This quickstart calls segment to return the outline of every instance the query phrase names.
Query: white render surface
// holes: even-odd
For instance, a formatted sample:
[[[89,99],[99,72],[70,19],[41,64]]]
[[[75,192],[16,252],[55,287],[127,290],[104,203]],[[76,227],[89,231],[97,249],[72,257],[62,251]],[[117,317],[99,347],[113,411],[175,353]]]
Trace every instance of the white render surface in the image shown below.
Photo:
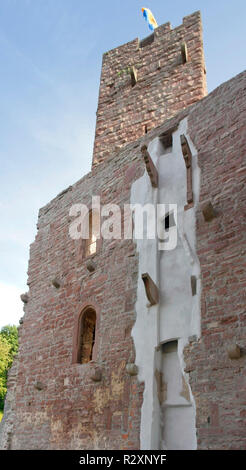
[[[183,119],[173,134],[173,145],[168,149],[164,150],[157,137],[149,143],[148,150],[159,174],[159,188],[153,188],[146,170],[142,177],[133,184],[131,194],[131,204],[166,204],[165,209],[167,214],[172,208],[171,204],[177,204],[177,213],[174,212],[177,229],[177,247],[169,251],[159,249],[160,244],[158,238],[150,239],[136,240],[139,257],[139,269],[138,292],[136,306],[137,317],[132,333],[136,350],[136,363],[139,368],[139,380],[145,383],[141,422],[141,449],[152,449],[173,448],[173,442],[178,440],[175,448],[186,449],[196,449],[195,408],[195,403],[190,389],[190,399],[187,405],[174,408],[167,403],[160,405],[157,392],[156,370],[162,372],[164,382],[167,375],[170,382],[173,370],[174,377],[180,371],[189,388],[188,379],[184,371],[183,350],[190,336],[200,336],[200,267],[196,252],[196,209],[199,201],[200,179],[200,170],[197,163],[197,153],[189,137],[187,126],[187,119]],[[192,167],[194,207],[184,212],[186,202],[186,169],[181,148],[180,139],[181,133],[186,136],[192,152]],[[146,271],[159,288],[160,300],[157,305],[149,306],[141,276]],[[166,363],[166,371],[160,345],[172,340],[178,340],[178,347],[176,357],[171,368]],[[180,377],[171,391],[176,402],[180,392]],[[192,296],[191,287],[191,275],[197,277],[197,290],[196,295]],[[166,423],[163,443],[162,422],[164,417]],[[172,227],[169,233],[175,235],[176,228]]]

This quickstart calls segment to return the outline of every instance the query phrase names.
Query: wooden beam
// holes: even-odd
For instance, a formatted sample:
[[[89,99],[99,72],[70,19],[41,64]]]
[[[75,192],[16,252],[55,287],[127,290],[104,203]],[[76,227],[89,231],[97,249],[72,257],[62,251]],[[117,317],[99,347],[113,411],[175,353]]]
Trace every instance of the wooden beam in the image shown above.
[[[159,292],[158,288],[148,273],[144,273],[143,275],[142,273],[142,277],[144,284],[147,297],[151,305],[154,305],[158,303],[159,301]]]
[[[188,208],[193,207],[194,204],[193,200],[192,181],[192,154],[190,148],[190,147],[186,138],[185,135],[181,135],[180,137],[182,152],[186,167],[187,183],[187,205],[185,206],[185,210],[190,209]]]
[[[146,145],[144,145],[141,147],[141,151],[145,162],[146,168],[150,178],[152,186],[156,188],[158,187],[158,173],[156,168],[150,156]]]

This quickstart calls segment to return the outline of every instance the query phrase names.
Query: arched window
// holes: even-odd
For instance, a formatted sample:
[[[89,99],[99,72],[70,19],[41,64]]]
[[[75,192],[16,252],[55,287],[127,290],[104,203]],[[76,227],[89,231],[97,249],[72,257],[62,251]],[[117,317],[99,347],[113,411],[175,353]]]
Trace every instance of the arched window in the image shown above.
[[[91,361],[93,357],[93,350],[95,342],[96,328],[96,312],[92,307],[88,307],[81,315],[79,319],[78,337],[78,341],[77,362],[80,363],[87,363]]]
[[[98,212],[95,210],[90,210],[88,224],[89,222],[89,231],[88,229],[89,238],[85,240],[85,255],[86,257],[94,254],[97,250],[97,241],[99,237],[100,231],[100,218]]]

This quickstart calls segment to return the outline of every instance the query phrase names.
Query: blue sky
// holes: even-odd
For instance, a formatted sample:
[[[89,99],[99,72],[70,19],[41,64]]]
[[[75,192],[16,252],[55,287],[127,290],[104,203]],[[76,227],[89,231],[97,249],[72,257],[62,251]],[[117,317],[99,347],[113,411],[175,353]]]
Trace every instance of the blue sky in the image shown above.
[[[23,313],[19,295],[27,290],[26,282],[29,252],[29,245],[35,238],[38,209],[43,206],[61,190],[73,183],[90,170],[93,144],[102,53],[137,37],[143,38],[150,33],[141,13],[141,6],[150,7],[159,25],[170,20],[172,27],[180,25],[183,17],[201,9],[204,32],[204,46],[207,70],[208,92],[245,69],[245,22],[246,0],[219,0],[215,1],[177,0],[150,0],[146,3],[136,0],[119,1],[115,0],[86,2],[82,0],[0,0],[0,56],[1,60],[0,89],[0,246],[0,327],[9,323],[16,323]]]

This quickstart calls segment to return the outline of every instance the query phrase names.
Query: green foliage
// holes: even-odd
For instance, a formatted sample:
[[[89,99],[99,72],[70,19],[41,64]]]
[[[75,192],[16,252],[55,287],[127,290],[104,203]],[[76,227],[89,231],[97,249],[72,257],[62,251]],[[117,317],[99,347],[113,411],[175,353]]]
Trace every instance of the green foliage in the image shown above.
[[[118,72],[118,76],[120,77],[122,75],[126,75],[131,73],[131,67],[128,67],[119,71]]]
[[[7,372],[10,362],[10,346],[6,340],[0,336],[0,408],[2,411],[4,404],[4,400],[7,389]]]
[[[125,75],[131,74],[131,73],[133,66],[129,66],[117,72],[118,77],[122,77],[120,76]],[[140,68],[142,64],[140,63],[136,64],[135,63],[135,67],[136,69]]]
[[[18,330],[16,326],[15,325],[11,326],[12,325],[8,325],[1,328],[0,335],[3,339],[4,337],[10,345],[11,349],[10,352],[12,359],[17,352],[18,350]]]
[[[4,399],[6,394],[7,388],[7,375],[8,371],[12,364],[14,357],[18,350],[18,330],[16,326],[9,325],[2,328],[0,332],[0,411],[3,410],[4,404]]]

